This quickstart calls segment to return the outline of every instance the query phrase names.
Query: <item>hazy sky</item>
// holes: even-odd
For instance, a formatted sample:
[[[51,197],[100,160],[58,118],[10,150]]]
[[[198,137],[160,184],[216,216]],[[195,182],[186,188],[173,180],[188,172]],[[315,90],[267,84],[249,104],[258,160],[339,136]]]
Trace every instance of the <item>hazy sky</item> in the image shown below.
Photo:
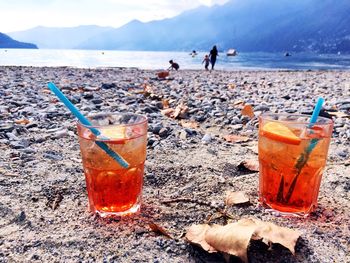
[[[0,32],[4,33],[9,32],[28,29],[37,26],[62,27],[66,27],[82,25],[94,25],[118,27],[134,19],[138,19],[144,22],[152,20],[156,20],[175,16],[184,11],[203,5],[210,6],[214,4],[222,4],[228,2],[228,0],[0,0]]]

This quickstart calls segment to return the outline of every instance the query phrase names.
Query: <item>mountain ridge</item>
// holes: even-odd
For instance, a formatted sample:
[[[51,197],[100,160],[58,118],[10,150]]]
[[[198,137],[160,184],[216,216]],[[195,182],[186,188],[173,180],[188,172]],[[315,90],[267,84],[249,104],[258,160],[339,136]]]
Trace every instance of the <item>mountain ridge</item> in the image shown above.
[[[18,39],[37,43],[39,47],[60,48],[121,50],[172,51],[209,50],[215,43],[222,51],[233,47],[239,51],[257,51],[278,52],[282,51],[303,52],[307,51],[322,53],[350,52],[350,15],[350,1],[346,0],[333,1],[329,0],[296,0],[292,2],[288,0],[271,1],[267,0],[232,0],[223,5],[215,5],[211,7],[203,6],[186,11],[175,17],[147,22],[142,22],[136,19],[118,28],[91,26],[83,34],[81,28],[62,29],[62,34],[60,38],[66,40],[59,44],[39,43],[35,39],[14,33],[8,34]],[[56,30],[51,30],[46,39],[52,40],[59,35]],[[40,37],[44,35],[42,31]]]
[[[0,32],[0,48],[25,48],[36,49],[38,48],[35,44],[22,42],[16,40],[5,34]]]

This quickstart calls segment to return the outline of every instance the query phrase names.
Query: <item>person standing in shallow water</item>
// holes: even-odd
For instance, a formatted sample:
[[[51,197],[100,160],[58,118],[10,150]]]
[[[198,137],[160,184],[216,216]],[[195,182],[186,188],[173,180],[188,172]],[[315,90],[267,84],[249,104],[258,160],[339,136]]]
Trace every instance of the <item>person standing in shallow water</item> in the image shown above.
[[[205,55],[204,60],[203,58],[202,64],[205,63],[205,70],[208,70],[208,65],[209,67],[210,60],[208,55]]]
[[[216,59],[218,55],[218,51],[216,45],[214,45],[209,55],[211,63],[211,69],[214,70],[215,62],[216,64]]]

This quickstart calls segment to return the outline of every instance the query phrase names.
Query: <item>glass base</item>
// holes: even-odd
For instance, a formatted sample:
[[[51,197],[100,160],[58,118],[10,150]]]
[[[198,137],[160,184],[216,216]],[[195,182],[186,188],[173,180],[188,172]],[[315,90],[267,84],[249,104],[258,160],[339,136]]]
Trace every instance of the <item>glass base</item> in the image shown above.
[[[271,213],[276,216],[285,217],[290,217],[307,218],[310,214],[312,212],[315,210],[316,206],[311,206],[308,210],[304,211],[302,211],[295,209],[290,208],[289,211],[283,211],[274,206],[271,206],[266,203],[261,202],[260,204],[265,208],[265,210]]]
[[[140,203],[136,203],[136,204],[127,210],[126,211],[118,212],[111,212],[98,210],[92,211],[99,215],[99,216],[103,218],[110,217],[121,217],[131,215],[136,213],[140,211],[140,207],[141,207]]]

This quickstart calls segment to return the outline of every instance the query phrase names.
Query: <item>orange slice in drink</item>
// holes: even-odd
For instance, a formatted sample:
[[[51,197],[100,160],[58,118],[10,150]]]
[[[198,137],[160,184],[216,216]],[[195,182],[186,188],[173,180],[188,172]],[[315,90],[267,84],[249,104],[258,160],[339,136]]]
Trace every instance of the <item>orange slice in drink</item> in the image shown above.
[[[301,140],[298,136],[297,136],[286,126],[280,123],[274,122],[269,122],[263,126],[262,131],[263,136],[273,140],[278,141],[289,144],[298,145],[300,144]]]
[[[115,127],[111,128],[107,128],[101,129],[101,135],[99,135],[103,138],[107,138],[106,139],[102,139],[109,143],[112,144],[125,144],[126,142],[126,128],[124,127],[120,127],[116,128]]]

